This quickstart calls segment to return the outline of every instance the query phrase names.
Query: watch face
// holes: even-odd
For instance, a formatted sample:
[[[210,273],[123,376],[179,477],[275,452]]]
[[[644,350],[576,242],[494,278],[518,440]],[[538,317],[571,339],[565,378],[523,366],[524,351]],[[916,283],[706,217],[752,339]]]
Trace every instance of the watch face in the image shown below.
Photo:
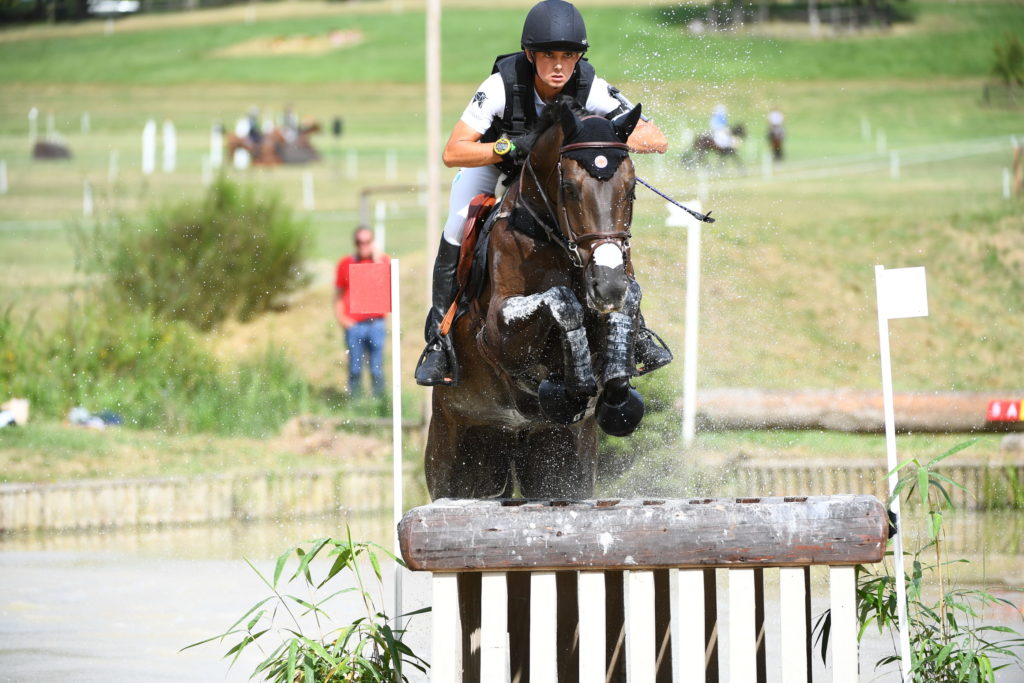
[[[499,155],[503,155],[507,153],[510,149],[511,145],[510,141],[506,138],[501,138],[495,142],[494,149],[495,153]]]

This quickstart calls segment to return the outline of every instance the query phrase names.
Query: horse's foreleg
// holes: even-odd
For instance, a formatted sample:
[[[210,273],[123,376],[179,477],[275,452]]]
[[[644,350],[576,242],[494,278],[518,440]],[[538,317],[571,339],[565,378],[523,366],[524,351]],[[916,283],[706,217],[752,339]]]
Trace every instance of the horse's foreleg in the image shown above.
[[[606,394],[614,402],[622,401],[628,388],[628,383],[633,374],[634,362],[634,348],[636,333],[636,326],[642,294],[640,286],[635,280],[631,280],[628,286],[624,305],[619,311],[607,314],[607,335],[606,356],[602,380]]]
[[[591,396],[597,394],[597,384],[594,376],[586,332],[583,326],[584,314],[583,307],[570,289],[559,285],[544,292],[525,296],[511,297],[505,300],[500,309],[501,333],[503,337],[535,334],[540,330],[536,329],[537,322],[549,329],[551,324],[556,325],[562,333],[563,371],[566,388],[573,393]]]

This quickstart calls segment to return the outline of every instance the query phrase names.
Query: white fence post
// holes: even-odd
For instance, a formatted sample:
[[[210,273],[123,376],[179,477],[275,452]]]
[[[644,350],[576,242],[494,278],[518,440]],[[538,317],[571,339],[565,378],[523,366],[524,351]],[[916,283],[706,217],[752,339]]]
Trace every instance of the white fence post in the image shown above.
[[[458,582],[458,573],[434,573],[432,581],[433,586],[432,625],[432,640],[431,683],[461,683],[461,621],[459,617]]]
[[[890,154],[890,177],[897,180],[900,176],[900,158],[898,152],[892,151]]]
[[[155,171],[156,161],[156,125],[155,121],[151,119],[145,124],[142,136],[142,161],[141,166],[143,175],[150,175]]]
[[[81,119],[81,135],[88,135],[91,130],[91,123],[90,116],[88,112],[83,112]]]
[[[1011,198],[1011,170],[1008,168],[1004,168],[1002,174],[1002,190],[1003,198],[1007,200]]]
[[[94,203],[92,186],[90,182],[87,178],[83,184],[83,217],[90,218],[94,215]]]
[[[218,124],[214,124],[211,128],[209,162],[211,169],[216,170],[222,168],[224,157],[224,137],[222,127]]]
[[[162,170],[166,173],[171,173],[175,171],[177,146],[176,141],[176,130],[172,120],[165,120],[162,127],[163,137],[163,159]]]
[[[306,170],[303,175],[303,205],[304,209],[310,211],[315,210],[314,181],[312,171]]]
[[[855,600],[855,567],[830,567],[830,594],[831,616],[830,647],[832,651],[833,683],[857,683],[859,676],[856,605]]]
[[[557,683],[557,589],[555,571],[543,571],[531,573],[530,604],[530,683]]]
[[[626,662],[628,683],[647,683],[655,680],[656,647],[655,638],[654,572],[649,570],[625,572],[624,581],[624,599],[626,611]]]
[[[780,570],[780,598],[781,620],[780,643],[782,666],[782,680],[788,683],[809,683],[810,675],[808,651],[809,625],[809,567],[784,567]]]
[[[397,154],[395,150],[388,150],[385,162],[385,176],[387,181],[392,182],[396,180],[398,173]]]
[[[9,189],[8,184],[7,164],[6,160],[0,159],[0,195],[6,195]]]
[[[347,179],[352,180],[356,178],[358,174],[358,166],[359,162],[358,157],[358,151],[354,149],[348,149],[346,156],[346,175]]]
[[[605,683],[606,679],[605,661],[606,653],[606,606],[604,573],[599,571],[580,571],[578,575],[579,652],[579,683]]]
[[[481,601],[480,680],[498,683],[506,683],[510,678],[510,666],[508,628],[508,594],[506,572],[487,572],[481,576]]]

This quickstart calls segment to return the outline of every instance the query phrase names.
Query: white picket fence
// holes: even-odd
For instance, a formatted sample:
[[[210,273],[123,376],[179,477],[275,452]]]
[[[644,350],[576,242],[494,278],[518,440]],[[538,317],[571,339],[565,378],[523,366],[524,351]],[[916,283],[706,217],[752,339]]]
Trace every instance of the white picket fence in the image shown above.
[[[432,683],[500,683],[527,679],[532,683],[611,683],[715,682],[752,683],[773,679],[792,683],[812,680],[812,597],[825,598],[831,607],[829,649],[833,682],[859,681],[854,565],[882,560],[888,529],[886,510],[871,496],[834,496],[809,498],[621,501],[534,502],[505,507],[502,501],[440,501],[409,512],[400,527],[403,556],[412,569],[433,571]],[[766,619],[765,575],[777,571],[779,591],[778,613]],[[827,596],[812,596],[811,567],[828,566]],[[727,575],[727,595],[719,599],[716,576]],[[773,650],[770,660],[778,670],[769,673],[767,650]],[[719,638],[721,624],[727,624],[728,638]]]

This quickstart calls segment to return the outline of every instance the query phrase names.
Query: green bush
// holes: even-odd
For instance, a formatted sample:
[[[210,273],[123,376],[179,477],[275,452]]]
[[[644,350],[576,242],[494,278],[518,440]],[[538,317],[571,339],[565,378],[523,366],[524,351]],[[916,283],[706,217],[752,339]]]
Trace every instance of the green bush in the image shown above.
[[[204,197],[151,211],[147,224],[140,225],[133,219],[119,216],[90,233],[82,233],[86,267],[107,276],[115,298],[137,311],[148,311],[167,319],[185,321],[202,330],[210,330],[233,316],[244,321],[271,308],[280,298],[304,285],[307,280],[301,269],[309,233],[308,224],[298,221],[277,196],[257,197],[253,189],[239,187],[223,177],[213,184]]]
[[[309,385],[280,352],[273,350],[226,370],[205,350],[195,331],[186,323],[166,321],[111,305],[89,305],[70,309],[66,320],[54,330],[44,330],[32,320],[16,322],[9,309],[0,318],[0,396],[19,396],[31,399],[34,414],[61,419],[71,407],[80,405],[93,412],[110,411],[121,415],[129,426],[192,432],[211,432],[229,435],[263,436],[274,433],[291,415],[308,410]]]

